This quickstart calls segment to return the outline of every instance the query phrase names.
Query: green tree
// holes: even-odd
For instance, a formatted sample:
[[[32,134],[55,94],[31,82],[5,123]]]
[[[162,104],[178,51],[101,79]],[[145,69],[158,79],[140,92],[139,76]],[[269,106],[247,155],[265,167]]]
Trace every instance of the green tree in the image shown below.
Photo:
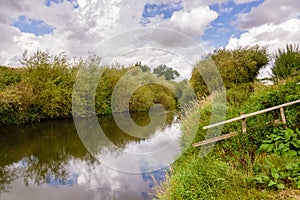
[[[139,62],[138,62],[136,62],[135,66],[140,68],[142,71],[143,72],[150,72],[151,70],[149,69],[151,68],[146,65],[142,65],[140,60]]]
[[[33,87],[34,101],[35,104],[33,110],[36,110],[33,112],[39,113],[41,118],[52,118],[67,117],[71,116],[71,112],[72,100],[71,98],[72,94],[72,90],[77,70],[72,68],[68,61],[67,56],[63,53],[56,55],[51,55],[49,52],[37,51],[31,56],[28,56],[25,50],[21,62],[26,69],[24,75],[23,80],[24,84],[27,84]]]
[[[290,44],[290,45],[287,44],[285,49],[281,50],[280,48],[278,51],[275,55],[275,62],[273,68],[272,67],[273,78],[278,80],[279,79],[284,79],[298,74],[300,70],[300,56],[299,45],[293,44],[295,45]]]
[[[157,68],[153,69],[153,73],[157,75],[159,77],[164,76],[166,80],[173,80],[178,77],[180,76],[179,72],[170,67],[168,67],[164,64],[160,65]]]
[[[254,81],[258,74],[260,69],[268,63],[268,56],[266,47],[261,47],[257,45],[252,47],[241,47],[233,50],[225,49],[221,49],[217,50],[209,56],[196,64],[192,72],[192,76],[190,80],[191,84],[198,96],[208,95],[208,89],[204,80],[202,76],[206,77],[207,81],[209,81],[212,89],[217,90],[220,86],[220,81],[216,78],[216,74],[211,69],[213,68],[212,65],[216,65],[225,85],[226,89],[229,89],[233,87],[238,84],[249,83]],[[201,73],[200,75],[199,70]]]

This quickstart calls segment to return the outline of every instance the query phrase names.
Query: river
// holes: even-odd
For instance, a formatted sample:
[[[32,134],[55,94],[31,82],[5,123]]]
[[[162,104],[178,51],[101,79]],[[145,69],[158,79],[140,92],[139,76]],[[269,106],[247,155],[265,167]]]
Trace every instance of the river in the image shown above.
[[[133,173],[115,168],[102,162],[101,158],[106,156],[117,160],[122,159],[122,153],[131,149],[149,149],[149,145],[158,141],[168,141],[170,137],[179,140],[179,124],[174,114],[169,113],[163,126],[158,126],[143,134],[143,137],[136,137],[125,133],[116,123],[113,116],[106,116],[98,118],[100,126],[111,143],[103,142],[97,143],[99,157],[86,150],[84,143],[79,135],[73,120],[54,120],[44,121],[38,124],[28,125],[20,127],[4,127],[0,128],[0,200],[30,200],[34,199],[51,200],[83,200],[116,199],[132,200],[139,199],[145,200],[152,199],[155,192],[155,188],[165,179],[165,175],[168,171],[168,167],[163,167],[151,172],[145,170],[147,163],[138,164],[140,171]],[[147,113],[139,113],[131,116],[135,123],[142,127],[150,123],[150,119]],[[119,148],[110,148],[111,145],[115,145]],[[152,148],[157,148],[154,144]],[[122,118],[121,114],[118,118]]]

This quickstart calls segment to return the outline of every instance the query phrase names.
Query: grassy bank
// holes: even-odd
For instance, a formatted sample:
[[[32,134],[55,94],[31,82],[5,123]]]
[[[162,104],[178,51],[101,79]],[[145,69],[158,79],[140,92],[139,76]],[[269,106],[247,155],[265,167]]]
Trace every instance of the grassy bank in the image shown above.
[[[273,123],[275,119],[280,119],[280,115],[279,110],[274,111],[263,114],[247,119],[247,134],[243,135],[241,134],[229,139],[217,142],[210,153],[202,159],[199,155],[200,148],[189,147],[185,153],[173,164],[171,174],[165,184],[159,187],[158,192],[159,199],[263,199],[300,199],[300,192],[296,189],[300,187],[300,130],[299,132],[300,124],[300,104],[292,106],[286,107],[285,112],[287,120],[287,128]],[[227,93],[227,119],[239,116],[241,112],[249,113],[292,101],[300,99],[300,80],[298,75],[298,78],[282,81],[272,86],[265,86],[259,83],[252,83],[231,88]],[[204,140],[206,133],[202,128],[209,123],[209,118],[211,114],[211,104],[209,98],[201,102],[200,108],[196,109],[191,109],[183,123],[183,130],[185,135],[182,139],[188,138],[190,127],[195,123],[192,119],[196,112],[200,113],[200,125],[196,136],[193,142]],[[240,130],[240,122],[234,122],[224,126],[222,134]]]

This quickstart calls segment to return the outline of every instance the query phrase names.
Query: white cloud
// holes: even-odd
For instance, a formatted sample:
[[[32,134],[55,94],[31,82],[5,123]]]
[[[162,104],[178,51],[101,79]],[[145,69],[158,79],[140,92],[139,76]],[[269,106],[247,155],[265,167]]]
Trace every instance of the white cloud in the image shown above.
[[[243,4],[257,1],[259,0],[235,0],[233,1],[237,4]]]
[[[201,6],[206,6],[214,4],[221,4],[226,2],[229,0],[209,0],[211,1],[203,0],[183,0],[184,7],[186,11],[190,11],[195,8]]]
[[[249,13],[238,14],[236,24],[240,29],[246,30],[246,32],[241,34],[239,38],[232,36],[227,44],[226,48],[235,48],[240,46],[253,45],[257,44],[259,45],[268,47],[269,53],[270,55],[274,55],[277,50],[284,48],[286,44],[299,43],[300,39],[300,21],[299,17],[300,9],[300,1],[296,0],[288,0],[284,1],[276,0],[266,0],[257,7],[253,7]],[[272,65],[271,63],[262,70],[261,71],[259,77],[266,77],[270,76],[270,70]]]
[[[184,6],[187,11],[188,11],[196,7],[201,6],[206,6],[216,4],[223,5],[221,4],[227,3],[230,1],[228,0],[196,0],[183,0]],[[236,4],[241,4],[253,2],[257,1],[259,0],[234,0],[232,1]]]
[[[171,28],[185,33],[191,36],[201,36],[211,22],[216,19],[218,15],[215,11],[209,9],[211,8],[207,7],[198,7],[193,9],[189,12],[187,12],[183,10],[176,12],[174,12],[170,20],[161,25],[165,27]]]
[[[78,4],[79,7],[84,8],[87,4],[87,0],[77,0]]]
[[[93,52],[100,43],[128,30],[143,28],[141,24],[142,14],[144,7],[147,2],[152,3],[163,3],[178,7],[179,0],[149,1],[145,0],[137,1],[113,0],[78,0],[78,8],[74,10],[72,3],[65,1],[62,3],[54,3],[49,7],[45,6],[43,1],[37,0],[30,0],[20,1],[16,0],[6,1],[1,0],[1,4],[0,13],[2,17],[0,23],[2,27],[0,35],[4,39],[0,41],[0,64],[16,66],[19,65],[19,59],[26,48],[31,54],[37,50],[49,50],[50,53],[56,54],[65,51],[70,58],[74,56],[78,57],[85,56],[90,52]],[[186,63],[183,58],[174,59],[174,55],[172,55],[172,49],[188,52],[184,54],[186,60],[193,62],[200,58],[203,52],[194,52],[197,42],[187,44],[179,40],[174,36],[153,36],[160,33],[152,33],[141,38],[129,46],[122,47],[122,43],[118,43],[120,50],[129,48],[136,49],[151,45],[154,40],[163,48],[168,49],[169,53],[165,55],[162,51],[145,54],[136,54],[124,61],[126,63],[133,63],[140,60],[149,65],[156,66],[163,63],[175,68],[182,74],[187,75],[190,69],[185,67]],[[199,38],[212,21],[217,18],[217,13],[211,10],[205,4],[199,5],[188,10],[175,11],[170,19],[163,19],[163,15],[159,15],[154,18],[148,18],[150,23],[146,27],[151,27],[166,28],[183,32],[192,37]],[[39,36],[29,33],[22,32],[17,28],[11,25],[21,15],[34,20],[41,20],[46,24],[54,27],[53,33]]]
[[[286,1],[278,0],[265,0],[262,4],[257,7],[253,7],[250,13],[247,13],[238,15],[238,18],[237,23],[239,27],[243,29],[247,29],[259,26],[270,23],[274,24],[278,24],[292,18],[297,18],[300,14],[300,1],[298,0],[284,0]]]
[[[80,7],[75,10],[70,2],[64,1],[63,3],[53,4],[49,7],[45,6],[42,1],[35,0],[22,2],[13,0],[3,2],[0,10],[1,16],[9,16],[0,20],[0,22],[4,28],[1,34],[5,36],[5,40],[0,42],[1,47],[0,50],[1,54],[0,59],[0,64],[11,65],[18,65],[18,59],[11,59],[11,57],[21,56],[24,49],[28,49],[31,53],[38,49],[43,50],[49,49],[53,53],[57,53],[65,51],[72,56],[82,56],[93,50],[96,45],[114,34],[127,29],[134,28],[139,26],[139,21],[138,17],[134,18],[133,13],[139,17],[143,9],[143,2],[137,3],[130,3],[120,0],[108,1],[82,0],[78,2]],[[47,24],[56,28],[52,34],[37,36],[33,34],[25,33],[20,32],[17,28],[11,26],[12,22],[18,20],[19,15],[23,15],[30,19],[42,20]]]
[[[285,21],[279,24],[266,24],[253,28],[249,29],[249,31],[241,35],[240,38],[232,37],[229,41],[227,48],[234,48],[239,46],[252,45],[257,44],[270,47],[268,52],[273,53],[280,48],[284,48],[286,43],[299,43],[300,39],[300,19],[294,19],[296,18]]]

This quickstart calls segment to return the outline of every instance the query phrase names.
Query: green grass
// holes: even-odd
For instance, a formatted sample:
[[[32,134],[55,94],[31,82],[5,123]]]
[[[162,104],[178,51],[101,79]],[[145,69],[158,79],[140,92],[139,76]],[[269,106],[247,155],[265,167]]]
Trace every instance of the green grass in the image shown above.
[[[278,125],[274,125],[273,121],[280,118],[279,111],[274,111],[247,119],[247,135],[239,135],[229,139],[218,142],[207,156],[203,158],[199,157],[200,148],[189,147],[183,155],[172,165],[172,169],[170,175],[164,184],[158,187],[158,195],[160,199],[218,199],[222,200],[243,199],[284,199],[286,195],[285,190],[292,189],[297,189],[297,179],[299,171],[297,163],[300,163],[299,157],[290,157],[259,152],[257,151],[266,139],[273,133],[273,129],[278,128]],[[300,99],[300,89],[299,80],[295,78],[273,86],[264,86],[258,83],[252,83],[252,91],[243,90],[242,94],[246,93],[247,98],[238,97],[237,91],[241,88],[234,88],[227,93],[227,119],[239,116],[241,112],[249,113],[295,100]],[[206,100],[200,104],[200,109],[191,109],[183,121],[183,144],[189,144],[189,132],[195,123],[193,119],[196,113],[201,113],[198,130],[193,142],[197,142],[203,140],[206,134],[202,127],[208,124],[211,111],[210,101]],[[300,113],[300,105],[294,105],[285,109],[288,127],[293,130],[299,129]],[[240,130],[241,128],[240,122],[236,122],[224,126],[223,133],[227,133]],[[262,174],[270,178],[267,182],[260,184],[256,179]],[[277,189],[283,186],[279,184],[285,184],[285,189]],[[277,180],[277,186],[274,184]],[[296,192],[295,196],[299,197]]]

